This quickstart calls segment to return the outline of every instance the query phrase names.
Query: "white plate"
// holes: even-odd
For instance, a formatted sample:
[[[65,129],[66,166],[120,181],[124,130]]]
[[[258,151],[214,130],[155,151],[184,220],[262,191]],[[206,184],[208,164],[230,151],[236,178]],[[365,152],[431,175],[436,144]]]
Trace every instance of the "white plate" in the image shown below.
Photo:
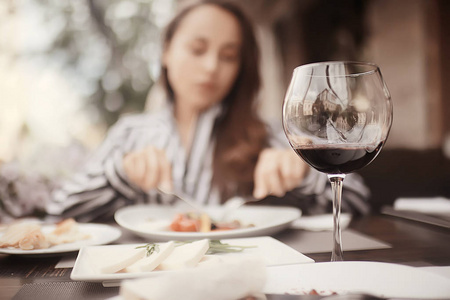
[[[78,225],[79,231],[90,235],[90,238],[74,242],[57,245],[46,249],[24,250],[13,248],[0,248],[0,253],[6,254],[23,255],[48,255],[64,253],[77,251],[85,246],[94,245],[101,245],[113,242],[121,236],[121,230],[108,225],[88,223],[79,223]],[[53,231],[56,225],[42,225],[42,233],[47,234]],[[4,235],[0,232],[0,236]]]
[[[269,268],[267,282],[263,292],[270,294],[304,294],[314,289],[320,294],[325,295],[334,292],[341,294],[365,293],[384,298],[427,299],[450,299],[450,279],[418,268],[397,264],[374,262],[365,262],[350,261],[346,262],[331,262]]]
[[[248,246],[257,246],[254,248],[248,248],[241,252],[236,253],[216,254],[219,255],[259,255],[265,260],[266,266],[276,266],[290,264],[295,264],[312,263],[315,261],[281,242],[271,237],[266,236],[260,237],[234,239],[224,239],[220,241],[231,245]],[[122,247],[124,250],[144,245],[142,244],[128,244],[124,245],[92,246],[82,248],[79,253],[71,274],[71,280],[88,281],[109,281],[116,282],[125,279],[148,276],[152,276],[166,272],[177,272],[175,271],[159,271],[135,273],[127,273],[99,274],[93,269],[89,260],[89,253],[92,251],[98,251],[99,248],[107,250],[112,247],[117,248]]]
[[[175,232],[162,228],[168,226],[174,217],[176,213],[183,212],[178,208],[174,207],[151,205],[137,205],[121,208],[115,214],[115,220],[121,226],[144,238],[148,238],[152,241],[186,240],[207,238],[216,239],[259,236],[271,235],[284,229],[290,226],[290,224],[301,216],[301,212],[298,208],[288,207],[264,206],[244,206],[236,210],[229,218],[237,220],[244,224],[253,224],[253,227],[221,231],[214,231],[206,233],[196,232]],[[217,207],[206,207],[205,212],[209,214],[212,218],[219,218],[223,212],[223,207],[215,206]]]

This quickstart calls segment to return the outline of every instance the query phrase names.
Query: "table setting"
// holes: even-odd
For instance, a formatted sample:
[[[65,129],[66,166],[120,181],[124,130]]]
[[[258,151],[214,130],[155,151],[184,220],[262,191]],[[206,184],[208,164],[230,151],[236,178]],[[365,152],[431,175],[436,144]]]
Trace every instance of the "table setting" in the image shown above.
[[[73,220],[71,228],[59,228],[58,224],[40,223],[26,232],[19,241],[15,237],[13,225],[2,228],[0,235],[0,275],[1,299],[112,299],[117,300],[140,299],[156,300],[185,299],[282,299],[443,299],[450,298],[450,233],[448,229],[418,222],[410,222],[393,214],[371,214],[356,216],[342,210],[342,189],[347,174],[363,168],[374,160],[387,140],[392,122],[392,102],[379,68],[375,64],[348,62],[330,62],[301,66],[295,69],[283,105],[283,127],[292,149],[312,168],[327,175],[332,188],[332,213],[305,216],[299,208],[286,206],[269,206],[241,201],[232,209],[221,206],[198,207],[193,200],[179,193],[172,194],[181,200],[175,206],[147,204],[128,205],[117,210],[108,224],[78,223]],[[46,243],[50,236],[66,237],[80,234],[80,239]],[[398,201],[396,209],[403,210],[406,202]]]
[[[318,293],[317,297],[333,297],[333,295],[372,295],[385,299],[394,297],[408,299],[445,299],[449,294],[450,273],[445,266],[417,266],[393,262],[385,256],[376,254],[394,250],[398,247],[389,240],[385,241],[357,230],[358,224],[364,228],[364,221],[373,218],[387,218],[386,222],[396,222],[413,227],[419,225],[399,219],[386,216],[376,216],[360,218],[353,218],[343,230],[343,250],[351,259],[343,262],[329,262],[332,239],[332,228],[324,225],[320,232],[315,225],[312,230],[300,228],[295,224],[305,217],[301,216],[288,224],[286,228],[270,236],[239,237],[219,239],[225,244],[247,247],[241,252],[220,254],[221,260],[215,261],[193,268],[171,271],[162,271],[158,270],[144,274],[118,272],[109,274],[102,274],[94,271],[89,260],[89,251],[100,249],[100,255],[112,249],[119,248],[133,250],[151,241],[133,231],[113,223],[107,225],[118,230],[122,234],[115,240],[97,245],[85,245],[71,253],[48,253],[42,257],[49,260],[48,255],[56,255],[57,259],[53,270],[69,270],[62,278],[55,281],[50,278],[43,279],[57,285],[65,285],[64,290],[79,289],[80,285],[89,289],[94,286],[99,289],[106,299],[126,300],[122,294],[133,293],[142,290],[142,286],[166,286],[166,282],[172,282],[171,288],[154,288],[153,299],[171,299],[171,291],[177,291],[173,283],[178,278],[190,278],[190,281],[182,280],[185,284],[178,287],[198,299],[211,299],[210,291],[205,291],[205,298],[201,298],[202,286],[209,281],[210,275],[219,273],[217,280],[226,285],[230,280],[236,288],[229,293],[223,292],[226,297],[236,295],[242,298],[240,293],[251,293],[257,299],[268,299],[285,296],[312,297],[311,293]],[[42,290],[55,291],[56,288],[44,287],[42,282],[32,280],[20,288],[15,299],[21,299],[22,294],[32,287]],[[7,254],[9,258],[17,260],[25,257],[27,264],[40,259],[38,255]],[[243,274],[241,267],[237,270],[232,268],[233,264],[248,265],[253,271]],[[318,215],[316,222],[330,221],[331,215]],[[190,292],[192,285],[201,286]],[[167,298],[159,298],[158,293],[163,293]],[[361,258],[364,253],[376,253]],[[236,287],[236,277],[241,285]],[[222,284],[214,290],[221,291]],[[2,262],[8,259],[4,256]],[[157,242],[163,244],[168,241]],[[422,230],[431,230],[426,227]],[[176,292],[173,299],[177,298]]]

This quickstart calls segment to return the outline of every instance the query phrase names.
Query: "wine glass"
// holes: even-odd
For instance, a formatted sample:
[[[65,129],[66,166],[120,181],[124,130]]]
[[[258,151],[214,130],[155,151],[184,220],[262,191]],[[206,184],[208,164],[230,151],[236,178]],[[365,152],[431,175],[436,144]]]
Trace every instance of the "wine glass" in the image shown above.
[[[374,160],[380,151],[388,136],[393,118],[393,107],[390,95],[378,66],[371,63],[337,61],[307,64],[300,66],[295,69],[283,103],[283,128],[293,150],[308,164],[314,169],[327,174],[332,187],[333,199],[333,220],[334,218],[332,261],[342,261],[343,257],[341,237],[341,231],[339,223],[343,182],[346,174],[362,168]]]

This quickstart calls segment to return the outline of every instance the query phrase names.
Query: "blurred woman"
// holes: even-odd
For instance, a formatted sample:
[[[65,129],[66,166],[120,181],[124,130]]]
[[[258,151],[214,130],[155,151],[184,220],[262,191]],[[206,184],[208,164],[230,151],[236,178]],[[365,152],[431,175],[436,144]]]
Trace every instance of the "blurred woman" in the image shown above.
[[[252,25],[243,13],[234,5],[224,2],[202,1],[184,8],[168,24],[163,42],[162,71],[161,80],[166,92],[167,100],[164,107],[156,112],[124,117],[111,129],[104,142],[81,173],[54,194],[54,198],[47,209],[49,213],[86,221],[112,215],[119,207],[134,203],[150,203],[171,204],[175,199],[159,191],[175,191],[189,196],[201,205],[222,203],[233,195],[250,196],[260,199],[270,196],[296,199],[294,203],[307,212],[324,212],[330,208],[331,191],[326,176],[310,169],[289,147],[281,128],[267,126],[258,117],[255,106],[256,96],[260,87],[259,64],[259,52]],[[369,193],[357,175],[349,175],[346,180],[344,195],[344,207],[362,213],[368,212],[368,206],[365,201]]]

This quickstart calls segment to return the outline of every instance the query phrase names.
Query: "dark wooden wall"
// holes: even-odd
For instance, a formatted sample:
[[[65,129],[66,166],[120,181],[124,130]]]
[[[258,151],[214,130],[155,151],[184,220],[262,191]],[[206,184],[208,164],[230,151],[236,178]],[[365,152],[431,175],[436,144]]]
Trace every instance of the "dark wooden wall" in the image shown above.
[[[415,150],[395,149],[384,149],[374,161],[363,169],[358,171],[364,178],[372,193],[371,202],[373,208],[377,210],[384,205],[389,205],[393,204],[394,200],[400,197],[429,197],[442,196],[450,198],[450,159],[446,158],[440,149],[423,150],[419,151]]]

